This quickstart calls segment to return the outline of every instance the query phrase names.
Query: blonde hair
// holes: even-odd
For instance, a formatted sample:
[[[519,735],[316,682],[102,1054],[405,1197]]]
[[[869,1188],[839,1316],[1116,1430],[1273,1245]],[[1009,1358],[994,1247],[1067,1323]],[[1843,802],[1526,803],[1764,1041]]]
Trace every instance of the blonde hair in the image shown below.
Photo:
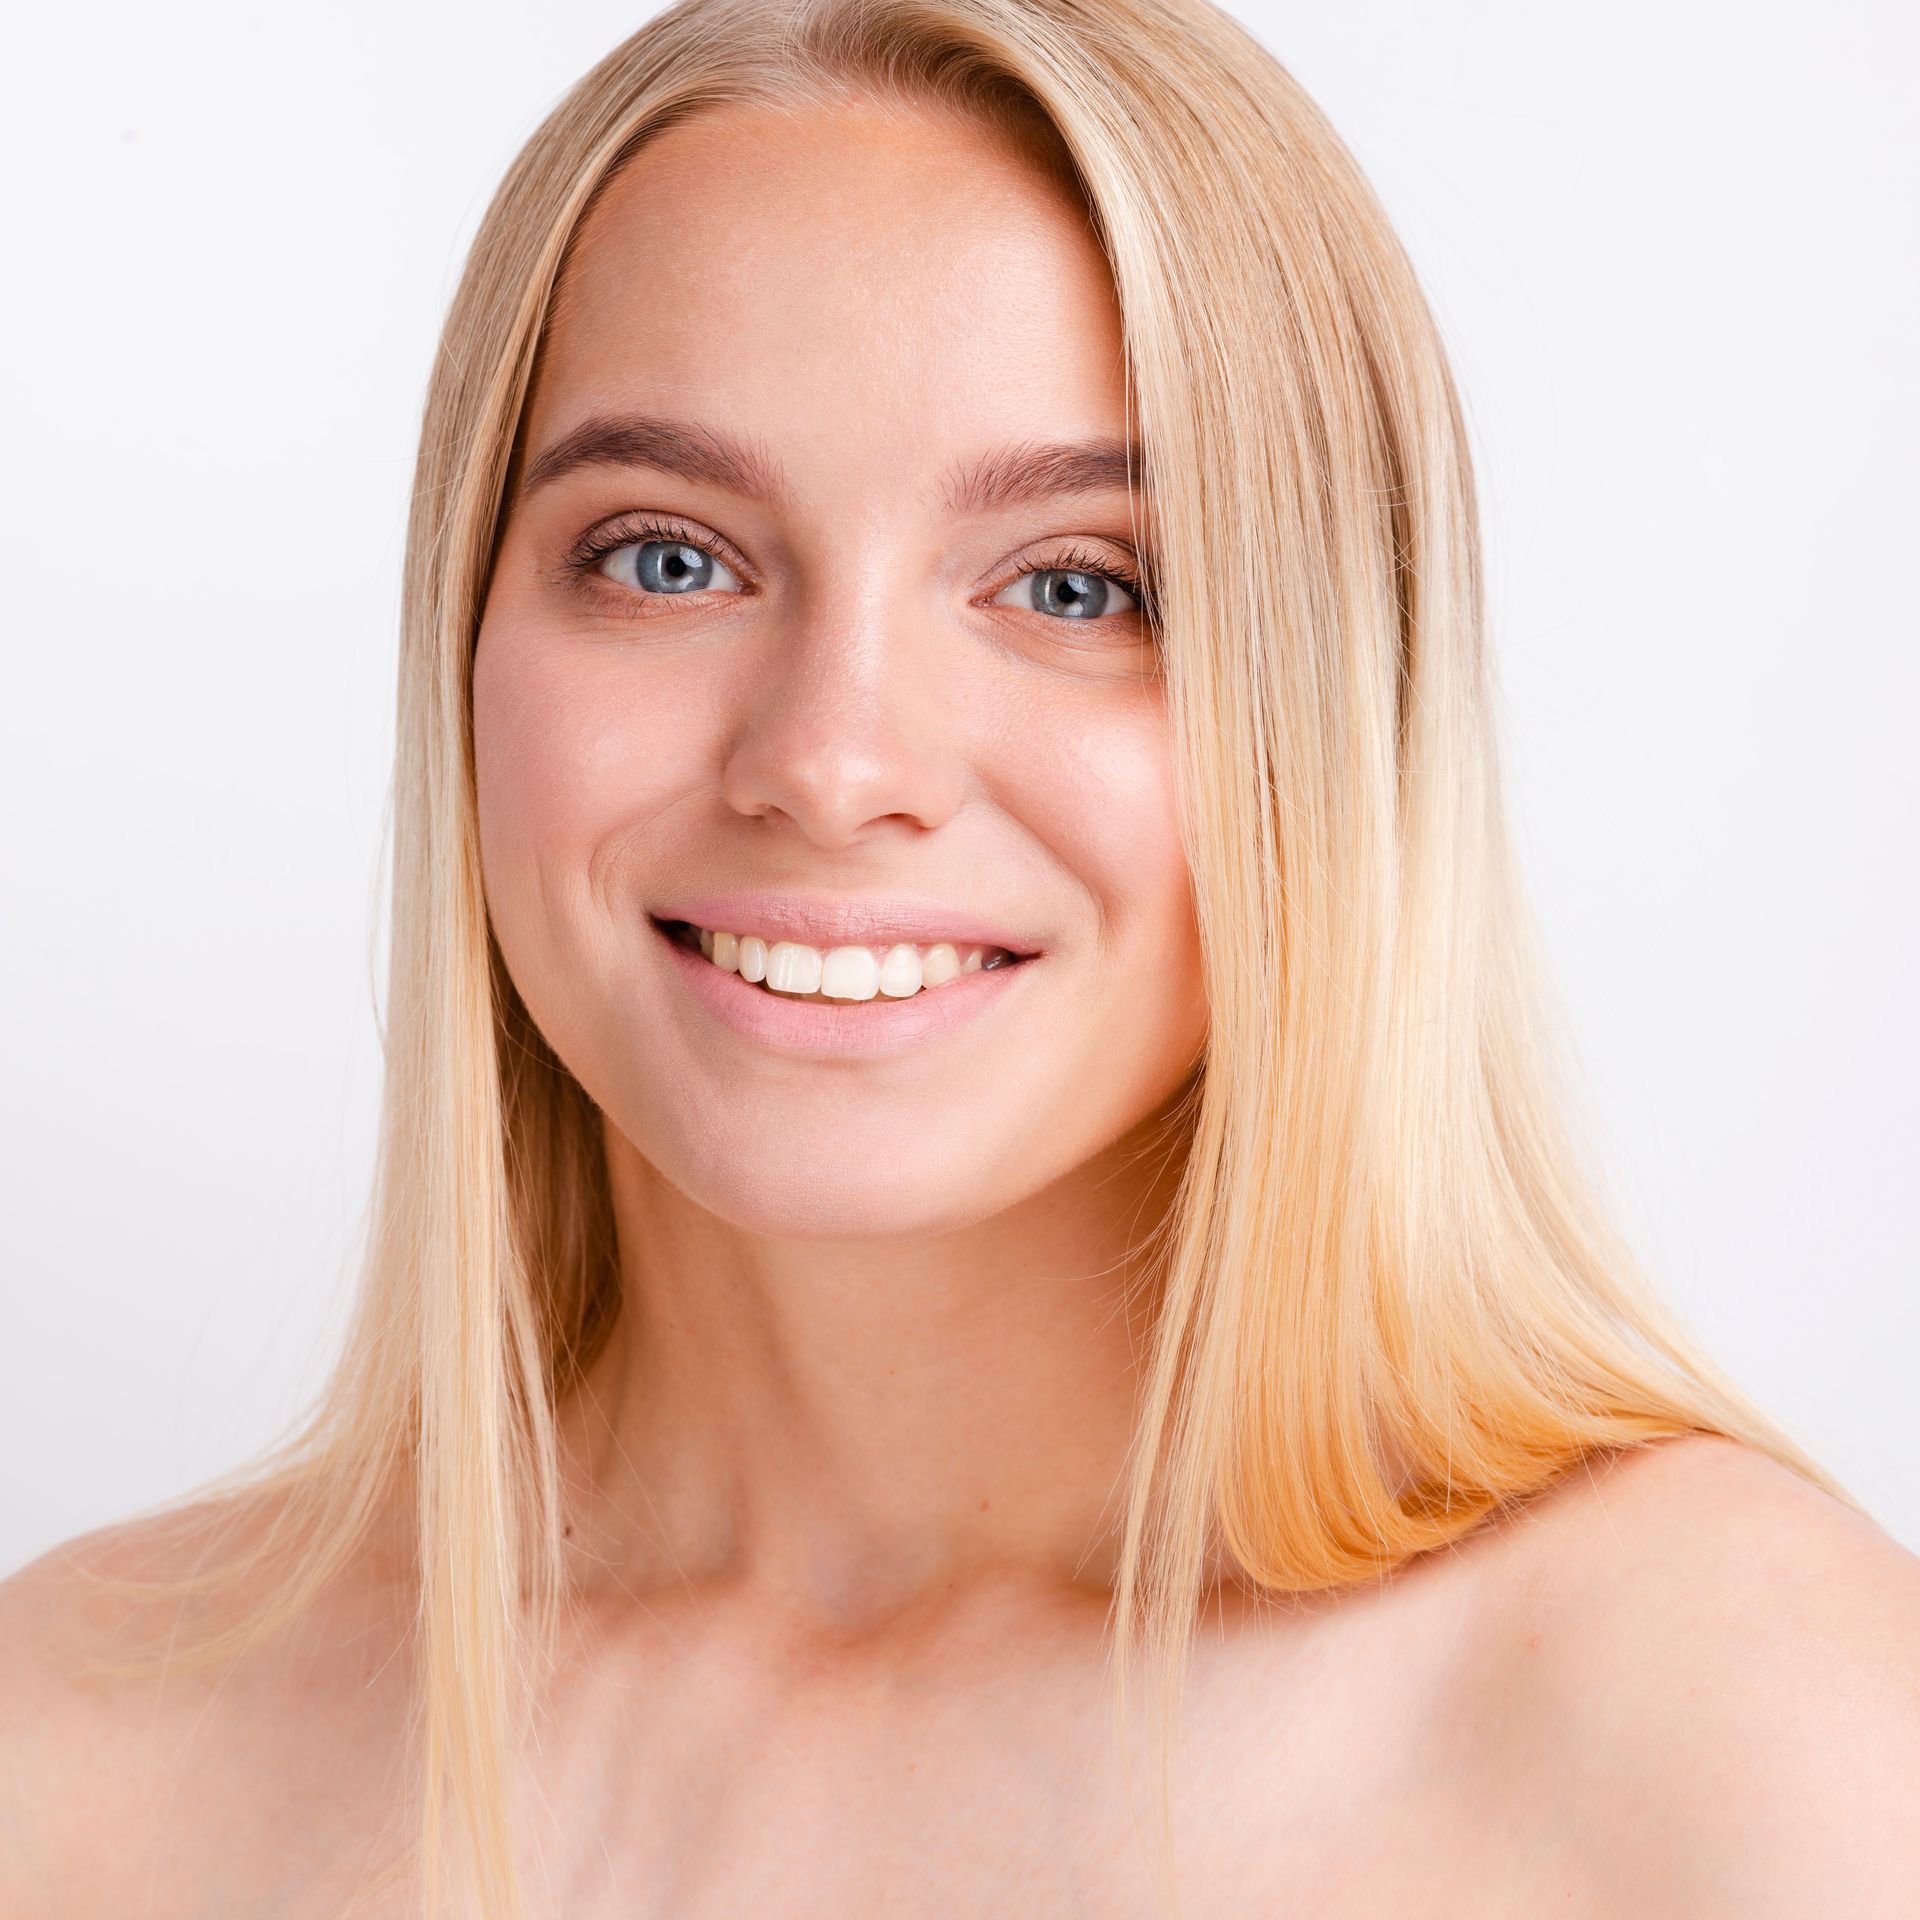
[[[1350,1586],[1452,1542],[1597,1452],[1700,1430],[1755,1446],[1857,1510],[1860,1504],[1711,1365],[1654,1297],[1603,1205],[1572,1100],[1548,983],[1503,815],[1472,468],[1461,410],[1437,329],[1410,264],[1351,155],[1300,87],[1248,31],[1204,0],[680,0],[599,61],[534,132],[487,209],[447,320],[425,409],[406,553],[395,788],[392,948],[382,1138],[358,1315],[324,1396],[288,1442],[229,1482],[273,1504],[266,1538],[198,1578],[252,1582],[246,1616],[193,1649],[195,1661],[230,1656],[297,1612],[363,1548],[397,1490],[417,1559],[425,1899],[437,1912],[447,1827],[456,1825],[488,1920],[522,1912],[507,1823],[508,1762],[534,1672],[564,1607],[555,1415],[619,1312],[619,1277],[597,1111],[528,1017],[490,936],[477,847],[470,665],[533,369],[568,253],[596,196],[653,134],[707,107],[901,100],[975,115],[1072,183],[1112,267],[1145,472],[1166,687],[1210,1003],[1210,1044],[1182,1117],[1184,1166],[1156,1246],[1159,1298],[1129,1474],[1112,1628],[1117,1716],[1143,1659],[1158,1730],[1163,1847],[1170,1739],[1208,1555],[1221,1544],[1250,1583],[1281,1593]]]

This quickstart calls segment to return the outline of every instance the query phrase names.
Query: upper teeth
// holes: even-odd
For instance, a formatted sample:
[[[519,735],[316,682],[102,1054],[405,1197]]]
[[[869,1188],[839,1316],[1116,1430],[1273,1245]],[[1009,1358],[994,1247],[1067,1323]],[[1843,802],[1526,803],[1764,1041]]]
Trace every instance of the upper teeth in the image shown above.
[[[715,965],[780,993],[848,1001],[870,1000],[878,994],[899,999],[1014,957],[999,947],[938,942],[923,948],[901,942],[888,947],[840,946],[824,950],[793,941],[768,942],[760,937],[699,928],[699,948]]]

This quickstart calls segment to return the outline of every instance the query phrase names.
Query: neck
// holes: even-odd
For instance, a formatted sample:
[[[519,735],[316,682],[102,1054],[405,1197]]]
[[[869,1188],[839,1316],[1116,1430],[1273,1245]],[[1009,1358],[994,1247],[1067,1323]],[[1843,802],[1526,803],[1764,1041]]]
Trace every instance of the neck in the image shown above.
[[[608,1127],[607,1149],[624,1291],[619,1321],[561,1420],[572,1540],[583,1582],[749,1590],[829,1630],[851,1631],[983,1578],[1029,1579],[1079,1589],[1110,1590],[1117,1563],[1126,1465],[1154,1296],[1153,1237],[1172,1198],[1182,1155],[1151,1120],[1061,1182],[1006,1212],[960,1229],[905,1241],[790,1239],[739,1230],[688,1200]]]

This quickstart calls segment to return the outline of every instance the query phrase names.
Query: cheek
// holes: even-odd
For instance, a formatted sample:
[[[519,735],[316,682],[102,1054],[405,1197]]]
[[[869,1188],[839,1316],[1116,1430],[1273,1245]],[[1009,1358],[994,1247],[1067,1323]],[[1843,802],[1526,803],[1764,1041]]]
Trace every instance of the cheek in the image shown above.
[[[598,945],[608,924],[607,863],[639,841],[676,794],[690,791],[704,729],[669,686],[636,689],[607,652],[504,622],[483,625],[474,671],[473,710],[477,808],[487,901],[498,939],[524,992],[533,984],[521,974],[550,967],[549,942],[570,948],[573,964]]]
[[[1047,840],[1094,894],[1102,958],[1118,973],[1137,974],[1144,968],[1168,968],[1184,974],[1198,959],[1198,939],[1173,778],[1173,734],[1161,699],[1144,693],[1089,720],[1055,729],[1035,761],[1047,770],[1037,796]]]
[[[1201,952],[1174,784],[1174,739],[1161,697],[1144,692],[1092,714],[1062,715],[1034,745],[1029,764],[1046,770],[1030,793],[1030,822],[1093,897],[1097,959],[1107,988],[1101,998],[1124,1004],[1129,1031],[1152,1038],[1151,1047],[1186,1057],[1205,1029]]]

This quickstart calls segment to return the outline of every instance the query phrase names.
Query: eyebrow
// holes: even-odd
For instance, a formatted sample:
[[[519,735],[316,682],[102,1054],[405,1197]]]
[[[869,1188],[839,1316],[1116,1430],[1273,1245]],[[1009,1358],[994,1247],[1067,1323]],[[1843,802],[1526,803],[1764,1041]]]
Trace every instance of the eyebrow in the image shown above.
[[[666,417],[621,414],[592,416],[548,446],[528,465],[517,494],[521,501],[566,475],[590,467],[649,467],[775,505],[790,505],[793,490],[778,462],[760,445],[717,429]],[[1132,488],[1143,470],[1142,448],[1137,441],[1106,437],[1071,443],[1022,442],[983,454],[949,471],[943,505],[950,514],[971,514],[1071,494]]]

